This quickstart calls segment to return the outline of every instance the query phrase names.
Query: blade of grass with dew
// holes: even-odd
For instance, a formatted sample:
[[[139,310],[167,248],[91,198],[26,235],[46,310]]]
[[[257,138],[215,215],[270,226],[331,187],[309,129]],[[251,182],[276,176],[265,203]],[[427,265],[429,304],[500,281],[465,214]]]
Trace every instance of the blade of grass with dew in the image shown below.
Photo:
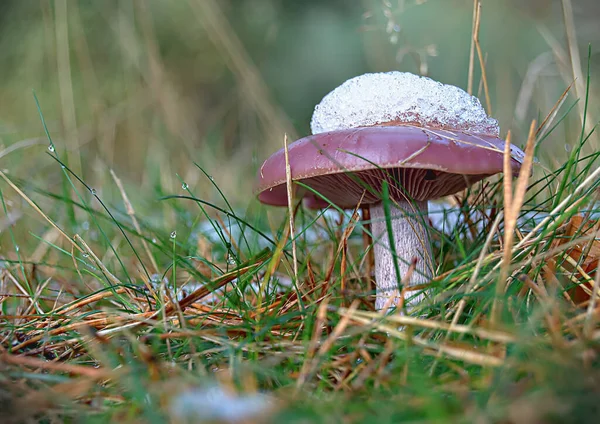
[[[94,189],[87,184],[66,165],[60,161],[60,158],[52,157],[61,164],[64,170],[74,176],[89,192],[99,203],[106,212],[117,227],[131,249],[143,270],[149,280],[150,279],[150,275],[136,248],[134,246],[121,225],[98,195],[95,189]],[[130,283],[132,283],[132,279],[120,257],[112,245],[106,233],[92,214],[90,214],[96,226],[105,239],[107,244],[113,252],[117,260],[120,264],[122,270]],[[76,188],[69,176],[65,173],[72,189],[73,189],[88,212],[91,209]]]
[[[233,216],[235,216],[235,212],[232,206],[223,192],[219,186],[216,182],[198,163],[194,162],[194,164],[205,176],[210,182],[217,191],[225,203],[227,207],[231,213],[231,216],[227,215],[228,220]],[[240,230],[241,237],[242,237],[249,251],[250,251],[250,244],[245,236],[244,229],[241,221],[236,219],[236,223],[237,223]]]
[[[58,152],[49,132],[36,92],[33,89],[32,92],[40,120],[45,133],[47,139],[49,143],[48,150],[54,157],[58,157]],[[67,214],[72,231],[77,227],[77,221],[75,211],[73,207],[66,204]],[[69,188],[66,180],[62,180],[62,187],[64,197],[69,197]]]
[[[33,295],[33,288],[32,288],[26,273],[21,255],[20,249],[16,241],[14,233],[11,225],[8,225],[8,230],[13,246],[17,259],[21,273],[27,289],[29,293],[29,295]],[[0,188],[0,201],[2,205],[5,216],[8,218],[9,214],[7,209],[6,204],[2,190]]]

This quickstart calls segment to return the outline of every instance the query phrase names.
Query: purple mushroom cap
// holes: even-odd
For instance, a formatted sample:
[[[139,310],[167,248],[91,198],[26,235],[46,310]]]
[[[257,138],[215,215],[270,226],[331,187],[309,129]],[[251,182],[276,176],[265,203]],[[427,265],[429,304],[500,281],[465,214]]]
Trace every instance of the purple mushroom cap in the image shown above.
[[[321,133],[303,138],[289,145],[288,152],[292,179],[303,183],[317,191],[329,201],[323,200],[307,190],[297,192],[297,196],[306,196],[307,206],[313,208],[326,207],[330,202],[344,208],[354,208],[364,194],[363,204],[369,205],[380,201],[379,193],[382,181],[387,180],[390,188],[390,197],[394,200],[411,198],[417,201],[425,201],[442,197],[455,193],[489,176],[503,171],[504,140],[494,136],[484,135],[404,124],[402,125],[361,127]],[[257,183],[258,198],[262,203],[279,206],[287,205],[285,158],[282,148],[266,160],[258,172]],[[519,149],[511,145],[511,165],[513,173],[518,174],[524,153]]]

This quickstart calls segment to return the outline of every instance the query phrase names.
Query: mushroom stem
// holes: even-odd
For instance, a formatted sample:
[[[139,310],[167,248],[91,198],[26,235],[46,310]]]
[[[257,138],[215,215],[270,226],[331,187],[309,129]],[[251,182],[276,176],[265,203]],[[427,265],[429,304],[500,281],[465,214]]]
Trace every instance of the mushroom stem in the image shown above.
[[[393,239],[397,257],[397,261],[401,279],[405,280],[412,261],[416,259],[416,266],[407,284],[411,286],[429,282],[433,276],[431,247],[427,230],[424,223],[427,218],[428,210],[427,201],[416,201],[412,203],[406,200],[400,200],[390,205],[390,215]],[[370,206],[371,222],[371,229],[375,243],[374,248],[376,291],[376,299],[375,306],[377,310],[381,310],[392,296],[399,300],[398,285],[398,279],[396,273],[393,254],[390,248],[390,238],[388,234],[383,204],[381,202]],[[424,297],[423,293],[416,295],[412,292],[407,294],[407,306],[418,304]],[[395,306],[395,301],[390,305]]]

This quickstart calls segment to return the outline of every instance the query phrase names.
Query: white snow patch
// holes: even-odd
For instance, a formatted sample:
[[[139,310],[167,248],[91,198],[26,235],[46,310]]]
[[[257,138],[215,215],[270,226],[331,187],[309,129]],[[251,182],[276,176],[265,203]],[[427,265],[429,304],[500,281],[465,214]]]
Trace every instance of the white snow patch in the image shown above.
[[[269,412],[275,406],[272,398],[260,393],[235,396],[218,387],[209,387],[204,389],[198,388],[189,390],[178,395],[171,401],[170,410],[172,416],[185,422],[214,421],[233,423],[242,422],[247,422]]]
[[[324,97],[320,104],[316,106],[311,123],[311,127],[313,134],[337,130],[375,125],[396,120],[403,122],[480,134],[499,136],[499,126],[495,119],[488,117],[479,100],[457,87],[440,83],[426,77],[422,77],[409,73],[395,71],[384,73],[369,73],[350,79]]]

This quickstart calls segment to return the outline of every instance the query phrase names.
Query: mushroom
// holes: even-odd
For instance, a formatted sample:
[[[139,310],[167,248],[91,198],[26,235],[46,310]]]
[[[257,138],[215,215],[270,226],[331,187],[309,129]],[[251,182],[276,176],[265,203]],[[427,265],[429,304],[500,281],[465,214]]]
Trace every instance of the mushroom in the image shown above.
[[[301,182],[321,195],[305,189],[298,190],[297,196],[304,196],[307,207],[322,208],[334,204],[342,208],[355,208],[360,201],[370,209],[372,235],[375,241],[374,249],[376,293],[375,309],[382,309],[391,296],[398,300],[399,279],[404,277],[415,260],[416,264],[409,285],[427,284],[435,274],[427,226],[428,201],[456,193],[485,178],[503,171],[504,141],[500,138],[497,121],[488,117],[478,100],[457,87],[441,84],[430,79],[400,72],[363,75],[349,80],[326,96],[315,110],[311,124],[313,134],[288,145],[288,154],[292,180]],[[258,198],[262,203],[279,206],[287,205],[286,169],[285,152],[281,149],[268,158],[260,168],[257,180]],[[516,176],[525,153],[511,145],[511,168]],[[388,184],[389,202],[389,220],[386,215],[382,194],[384,182]],[[412,307],[422,300],[424,294],[422,290],[406,304]],[[396,248],[390,249],[390,239]],[[392,231],[388,235],[388,221]],[[392,253],[395,249],[397,262]]]

